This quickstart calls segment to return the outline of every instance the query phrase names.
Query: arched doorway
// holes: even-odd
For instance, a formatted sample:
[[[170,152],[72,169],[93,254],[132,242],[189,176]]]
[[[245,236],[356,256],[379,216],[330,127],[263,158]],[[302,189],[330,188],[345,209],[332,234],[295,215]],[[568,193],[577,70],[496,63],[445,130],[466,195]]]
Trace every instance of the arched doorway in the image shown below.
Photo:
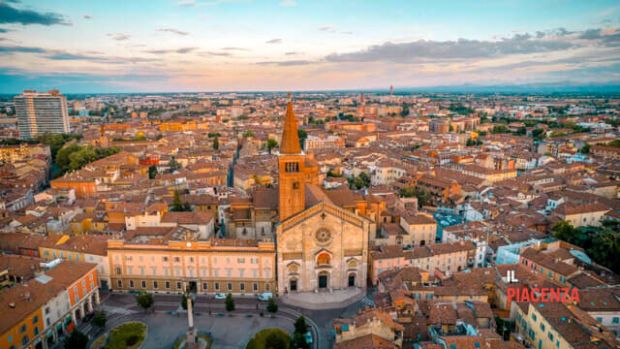
[[[293,292],[298,290],[298,280],[295,278],[291,278],[289,281],[289,289],[292,293]]]
[[[355,274],[351,273],[353,274],[349,274],[348,279],[348,287],[355,287],[355,281],[356,277]]]
[[[323,289],[328,288],[329,282],[329,273],[325,271],[323,271],[319,273],[318,280],[318,285],[319,289]]]

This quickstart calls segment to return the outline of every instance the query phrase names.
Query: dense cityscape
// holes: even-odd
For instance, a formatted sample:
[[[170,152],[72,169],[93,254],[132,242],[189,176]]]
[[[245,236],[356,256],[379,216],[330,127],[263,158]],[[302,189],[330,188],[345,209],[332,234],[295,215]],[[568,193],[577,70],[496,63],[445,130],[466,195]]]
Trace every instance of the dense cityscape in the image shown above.
[[[504,349],[620,349],[620,88],[613,83],[618,71],[595,72],[611,80],[518,84],[458,84],[452,83],[417,86],[403,79],[393,86],[387,70],[382,87],[368,88],[377,82],[347,81],[347,88],[332,88],[349,69],[335,68],[323,88],[273,88],[266,74],[264,88],[246,88],[255,77],[236,76],[242,89],[228,88],[215,78],[213,88],[161,88],[160,81],[133,76],[135,92],[125,92],[125,78],[95,77],[86,85],[69,66],[61,67],[57,75],[31,71],[21,80],[21,61],[35,69],[37,57],[33,61],[7,60],[0,65],[1,92],[0,106],[0,348],[65,349],[173,348],[320,349]],[[20,42],[19,32],[30,26],[76,26],[97,16],[43,12],[20,1],[0,1],[0,44],[0,58],[47,54],[51,61],[119,65],[130,59],[50,51]],[[599,31],[559,29],[492,40],[491,55],[522,55],[530,43],[533,54],[552,56],[551,50],[601,49],[598,68],[616,60],[619,31],[610,24]],[[477,53],[474,40],[442,41],[412,40],[413,50],[389,42],[358,52],[329,54],[318,63],[299,60],[255,63],[258,69],[279,64],[284,69],[315,64],[340,64],[355,59],[367,63],[384,48],[425,59],[467,60]],[[215,8],[223,4],[182,1],[173,5],[185,9]],[[166,26],[155,31],[183,39],[191,33]],[[192,53],[198,49],[152,50],[157,55]],[[331,25],[318,28],[320,33],[351,35]],[[131,34],[107,33],[107,39],[125,43]],[[285,10],[302,6],[296,1],[283,1],[278,5]],[[446,76],[465,74],[445,64]],[[136,59],[130,64],[159,66],[152,61]],[[266,40],[266,45],[286,44],[286,38]],[[461,56],[447,52],[449,47],[470,52]],[[251,49],[228,47],[221,51],[245,52]],[[521,64],[504,70],[507,79]],[[387,59],[396,66],[404,63],[394,56]],[[576,70],[587,77],[585,63]],[[293,81],[302,72],[289,70]],[[618,13],[617,6],[603,13]]]

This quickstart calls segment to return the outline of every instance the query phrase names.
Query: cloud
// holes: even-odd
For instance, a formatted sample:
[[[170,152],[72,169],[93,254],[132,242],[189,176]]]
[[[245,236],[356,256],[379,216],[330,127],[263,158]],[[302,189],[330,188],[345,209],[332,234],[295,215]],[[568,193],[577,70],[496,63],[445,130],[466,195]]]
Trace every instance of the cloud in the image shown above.
[[[318,28],[319,31],[329,32],[333,32],[337,29],[333,26],[331,25],[325,25]]]
[[[291,60],[287,61],[268,61],[258,62],[255,64],[262,65],[267,65],[286,66],[294,66],[309,65],[317,62],[315,62],[306,60]]]
[[[172,53],[183,54],[190,53],[196,50],[198,48],[194,47],[183,47],[185,48],[171,49],[167,49],[147,50],[143,52],[154,54],[167,54]]]
[[[121,33],[108,33],[107,36],[111,37],[113,40],[118,41],[124,41],[129,40],[131,36],[129,34]]]
[[[297,55],[301,53],[293,51],[288,51],[290,52],[285,52],[285,55],[289,56],[293,55]]]
[[[85,19],[89,20],[94,18],[90,15],[86,14],[85,14],[81,17],[84,19]]]
[[[129,63],[134,64],[136,63],[153,62],[158,60],[152,58],[146,58],[133,56],[131,57],[125,57],[105,56],[96,51],[89,51],[85,53],[73,53],[62,51],[49,51],[45,58],[57,61],[82,61],[98,63],[121,65]]]
[[[231,51],[250,51],[250,50],[246,48],[236,47],[225,47],[220,50]]]
[[[577,44],[569,40],[559,40],[534,38],[529,34],[518,34],[510,38],[505,38],[495,41],[488,41],[461,39],[454,41],[433,41],[421,40],[404,43],[396,43],[388,42],[378,45],[371,46],[364,50],[346,53],[334,53],[327,56],[325,60],[333,62],[362,62],[383,61],[401,63],[432,62],[438,60],[455,60],[498,57],[507,55],[520,54],[541,53],[564,50],[577,46]]]
[[[281,0],[279,4],[283,7],[295,7],[297,5],[296,0]]]
[[[23,53],[44,53],[47,51],[43,49],[36,47],[14,46],[0,46],[0,55],[4,54]]]
[[[233,54],[229,52],[222,52],[208,51],[201,54],[212,56],[217,56],[228,57],[233,56]]]
[[[25,25],[29,25],[36,24],[48,26],[57,24],[64,25],[70,25],[62,15],[49,12],[37,12],[33,10],[21,9],[13,7],[7,2],[0,2],[0,23],[19,23]]]
[[[158,31],[171,33],[179,35],[184,36],[188,35],[190,33],[174,28],[160,28],[156,30]]]
[[[278,44],[282,43],[282,39],[278,38],[276,38],[266,41],[267,44]]]

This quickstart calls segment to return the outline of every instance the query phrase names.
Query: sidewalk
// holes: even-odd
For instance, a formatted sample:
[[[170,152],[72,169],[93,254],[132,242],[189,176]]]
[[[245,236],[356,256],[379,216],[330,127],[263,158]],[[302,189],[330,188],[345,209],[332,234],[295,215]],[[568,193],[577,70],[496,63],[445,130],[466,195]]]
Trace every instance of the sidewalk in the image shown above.
[[[298,307],[310,310],[323,310],[343,308],[359,301],[366,296],[365,290],[360,288],[348,288],[350,289],[336,290],[329,292],[317,292],[289,293],[284,295],[279,298],[281,302],[289,306]]]

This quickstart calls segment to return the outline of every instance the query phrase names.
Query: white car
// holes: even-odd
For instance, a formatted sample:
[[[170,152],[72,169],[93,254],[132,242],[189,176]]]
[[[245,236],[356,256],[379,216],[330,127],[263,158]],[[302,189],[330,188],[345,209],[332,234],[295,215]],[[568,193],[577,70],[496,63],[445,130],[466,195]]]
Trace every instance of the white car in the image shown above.
[[[226,299],[226,294],[222,293],[216,293],[214,297],[216,299],[221,300]]]
[[[269,299],[273,298],[273,293],[271,292],[263,292],[256,298],[261,301],[269,301]]]

